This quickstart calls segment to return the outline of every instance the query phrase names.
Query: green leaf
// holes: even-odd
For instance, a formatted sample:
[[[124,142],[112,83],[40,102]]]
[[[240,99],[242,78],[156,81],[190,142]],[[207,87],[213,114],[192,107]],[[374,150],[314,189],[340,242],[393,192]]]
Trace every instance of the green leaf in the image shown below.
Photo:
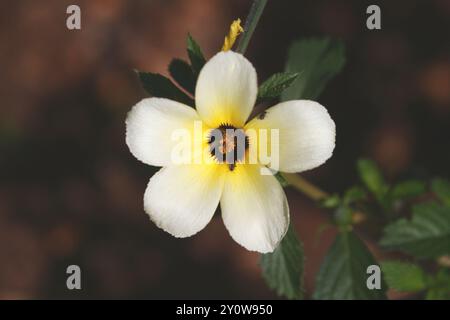
[[[450,291],[448,288],[444,287],[435,287],[437,288],[432,288],[428,290],[425,299],[428,300],[450,300]],[[450,286],[450,282],[448,285]]]
[[[240,39],[237,47],[236,52],[243,54],[246,52],[249,42],[255,30],[259,20],[260,19],[268,0],[254,0],[249,13],[246,19],[244,27],[244,31]]]
[[[202,68],[206,62],[206,61],[200,47],[190,34],[188,34],[187,41],[187,52],[191,63],[191,67],[195,77],[196,80]]]
[[[258,99],[261,100],[261,99],[274,98],[278,97],[282,92],[292,84],[294,80],[298,77],[299,73],[276,73],[260,85],[258,91]]]
[[[382,263],[382,270],[384,274],[385,280],[390,288],[394,289],[400,292],[414,292],[424,290],[426,287],[426,277],[423,271],[419,266],[414,264],[397,261],[387,261]]]
[[[138,75],[143,87],[151,96],[165,98],[177,101],[185,104],[190,106],[194,106],[193,100],[171,82],[171,80],[167,78],[160,74],[151,73],[147,72],[141,72],[137,71]]]
[[[367,280],[370,275],[367,271],[368,266],[377,264],[372,255],[363,242],[352,232],[342,232],[336,238],[333,244],[329,250],[321,266],[316,282],[316,287],[313,298],[323,300],[334,299],[339,300],[346,299],[355,299],[362,300],[368,299],[373,300],[386,298],[385,294],[386,286],[381,278],[381,289],[368,289],[367,284]]]
[[[183,88],[188,92],[194,95],[196,80],[194,76],[193,72],[189,64],[183,60],[179,59],[173,59],[170,64],[168,69],[170,74],[175,81]]]
[[[286,296],[289,299],[300,299],[303,295],[303,275],[304,261],[303,248],[301,243],[296,236],[294,228],[290,225],[287,233],[275,251],[271,253],[261,255],[260,263],[262,270],[262,274],[268,285],[280,295]]]
[[[346,191],[343,198],[344,205],[348,205],[361,200],[365,199],[366,195],[366,191],[362,188],[358,186],[353,186]]]
[[[450,269],[444,268],[439,270],[436,276],[430,280],[428,284],[430,288],[426,295],[426,300],[450,300]]]
[[[324,38],[313,38],[309,39],[304,39],[296,41],[292,44],[288,52],[288,57],[285,69],[286,72],[300,72],[301,76],[296,79],[289,88],[284,91],[282,95],[282,100],[311,99],[316,99],[320,94],[328,82],[343,68],[345,61],[344,46],[341,41]]]
[[[322,206],[329,209],[336,208],[341,204],[341,200],[338,194],[333,194],[320,201],[321,206]]]
[[[380,244],[388,249],[401,251],[419,258],[433,258],[450,253],[450,207],[442,206],[434,202],[420,204],[413,206],[412,220],[400,219],[385,227],[383,236],[380,242]]]
[[[391,191],[390,196],[391,200],[404,200],[416,197],[422,194],[426,191],[425,183],[421,181],[417,180],[409,180],[396,184]]]
[[[440,178],[439,178],[432,180],[432,189],[433,191],[442,202],[448,206],[450,206],[450,182]]]
[[[388,189],[388,187],[385,182],[381,172],[376,164],[372,160],[366,159],[359,159],[357,163],[357,167],[359,175],[362,181],[370,192],[371,192],[376,196],[377,200],[381,201],[384,197]]]
[[[346,228],[350,227],[352,224],[352,222],[353,210],[347,206],[343,205],[342,205],[335,210],[334,215],[334,219],[337,224],[341,227]]]

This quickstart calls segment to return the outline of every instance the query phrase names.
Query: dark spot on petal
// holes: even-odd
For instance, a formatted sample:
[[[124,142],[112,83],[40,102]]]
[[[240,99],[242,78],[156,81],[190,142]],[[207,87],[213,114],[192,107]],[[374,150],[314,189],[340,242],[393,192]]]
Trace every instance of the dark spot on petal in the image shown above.
[[[263,112],[259,114],[257,118],[261,120],[263,120],[265,117],[267,113],[267,111],[263,111]]]

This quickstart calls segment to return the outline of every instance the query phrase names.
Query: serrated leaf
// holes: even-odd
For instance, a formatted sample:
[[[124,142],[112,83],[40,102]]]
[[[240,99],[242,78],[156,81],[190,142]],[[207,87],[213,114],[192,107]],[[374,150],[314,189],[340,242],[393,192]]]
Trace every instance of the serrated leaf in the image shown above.
[[[290,225],[287,233],[275,251],[271,253],[261,255],[260,263],[262,271],[262,274],[269,287],[276,291],[278,295],[282,295],[290,299],[300,299],[303,295],[303,275],[304,261],[303,248],[301,243],[298,239],[292,226]]]
[[[412,220],[400,219],[384,228],[384,234],[380,242],[381,245],[388,249],[401,251],[419,258],[433,258],[450,253],[450,207],[442,206],[434,202],[420,204],[413,206]]]
[[[359,159],[357,163],[357,167],[360,178],[365,185],[369,191],[373,193],[380,202],[383,199],[388,189],[381,172],[377,165],[371,160],[367,159]]]
[[[190,60],[192,70],[196,80],[198,76],[198,75],[206,62],[206,61],[200,47],[190,34],[188,34],[187,41],[187,50],[188,56]]]
[[[432,190],[441,201],[448,206],[450,206],[450,182],[440,178],[439,178],[432,180]]]
[[[179,59],[173,59],[169,65],[169,72],[173,79],[183,88],[188,92],[194,95],[196,80],[194,76],[193,72],[190,66],[186,61]]]
[[[304,39],[296,41],[292,44],[288,52],[288,57],[285,69],[286,72],[298,72],[302,74],[282,93],[282,100],[311,99],[316,99],[320,94],[328,82],[343,68],[345,61],[344,46],[341,41],[324,38],[313,38],[309,39]]]
[[[422,194],[426,191],[425,183],[421,181],[417,180],[409,180],[397,184],[394,186],[390,193],[391,200],[404,200],[416,197]]]
[[[274,98],[278,97],[282,92],[292,84],[294,80],[298,77],[299,73],[276,73],[269,78],[260,85],[258,91],[258,99],[261,100],[261,99]]]
[[[382,270],[384,274],[385,280],[390,288],[394,289],[400,292],[415,292],[423,290],[426,288],[426,277],[423,271],[420,266],[414,264],[397,261],[386,261],[382,263]]]
[[[371,253],[363,242],[352,232],[340,232],[328,252],[322,264],[317,278],[315,291],[313,295],[314,299],[326,300],[333,299],[337,300],[350,299],[365,300],[386,299],[385,293],[386,286],[382,278],[381,281],[381,289],[368,289],[367,284],[367,280],[370,275],[366,273],[368,266],[377,264]]]
[[[193,100],[177,87],[173,84],[171,80],[164,76],[160,74],[151,73],[147,72],[141,72],[137,71],[140,80],[143,87],[151,96],[165,98],[177,101],[185,104],[190,106],[194,106]]]

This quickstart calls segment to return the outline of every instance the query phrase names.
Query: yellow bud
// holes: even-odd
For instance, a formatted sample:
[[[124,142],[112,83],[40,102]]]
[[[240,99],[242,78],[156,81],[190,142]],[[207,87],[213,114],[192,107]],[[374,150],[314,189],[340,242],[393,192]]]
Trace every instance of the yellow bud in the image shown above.
[[[231,49],[237,38],[240,33],[244,32],[244,31],[241,25],[241,21],[242,20],[238,19],[232,22],[228,35],[225,37],[224,42],[222,49],[222,51],[227,51]]]

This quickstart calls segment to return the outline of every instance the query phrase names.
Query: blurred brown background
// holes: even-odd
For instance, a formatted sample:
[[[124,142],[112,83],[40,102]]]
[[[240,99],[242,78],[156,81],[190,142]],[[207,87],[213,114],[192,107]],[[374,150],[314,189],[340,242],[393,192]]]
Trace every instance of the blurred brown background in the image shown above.
[[[138,0],[32,1],[0,1],[0,298],[275,298],[260,277],[257,254],[245,251],[229,237],[219,216],[195,237],[182,240],[171,237],[151,223],[143,210],[142,197],[148,180],[156,169],[142,164],[131,155],[125,143],[124,119],[131,106],[145,96],[132,70],[137,69],[164,73],[172,57],[185,57],[186,32],[192,32],[208,58],[219,50],[230,22],[237,17],[245,18],[252,2],[240,0]],[[331,82],[319,100],[329,111],[337,125],[337,145],[333,159],[305,176],[329,191],[339,192],[356,181],[354,166],[357,157],[363,155],[375,158],[391,180],[407,177],[449,176],[450,92],[450,0],[360,1],[278,1],[270,0],[246,54],[254,64],[261,80],[283,69],[288,44],[297,37],[327,35],[343,39],[347,49],[347,63],[343,72]],[[311,293],[315,273],[334,232],[331,228],[316,242],[317,230],[326,220],[326,214],[301,194],[288,189],[292,219],[305,245],[307,257],[306,274],[307,294]],[[69,4],[79,4],[82,14],[82,31],[66,30],[66,9]],[[78,264],[82,271],[82,291],[66,290],[66,266]],[[367,4],[378,4],[382,11],[382,31],[366,30]]]

